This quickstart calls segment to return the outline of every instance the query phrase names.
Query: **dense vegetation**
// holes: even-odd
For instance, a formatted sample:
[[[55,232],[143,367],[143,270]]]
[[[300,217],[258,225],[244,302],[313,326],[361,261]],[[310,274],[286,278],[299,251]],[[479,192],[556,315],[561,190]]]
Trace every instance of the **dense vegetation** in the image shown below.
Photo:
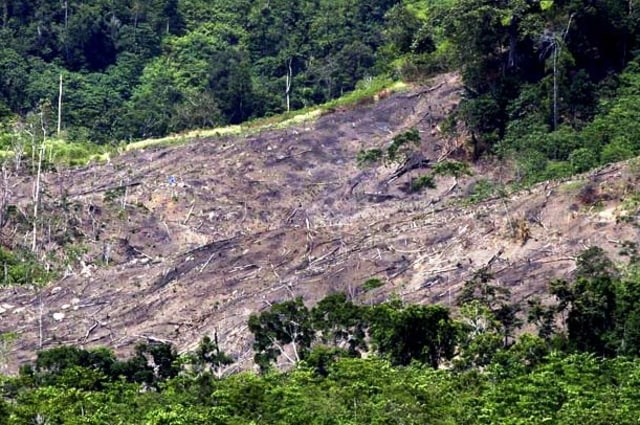
[[[637,62],[639,12],[630,2],[613,0],[579,1],[510,1],[456,0],[436,9],[437,21],[453,45],[457,65],[461,68],[466,86],[467,98],[460,111],[471,131],[475,156],[487,151],[517,160],[519,180],[524,183],[563,176],[584,171],[601,164],[627,159],[640,153],[637,140],[639,70]]]
[[[22,367],[18,376],[0,378],[0,424],[48,423],[85,424],[141,423],[154,424],[231,424],[262,423],[312,424],[463,423],[472,424],[599,423],[634,424],[640,414],[637,386],[640,373],[640,292],[637,248],[630,243],[624,248],[630,262],[618,267],[597,246],[584,251],[577,260],[575,280],[550,282],[554,302],[531,300],[525,305],[513,302],[507,289],[493,281],[490,270],[482,268],[465,286],[457,301],[461,311],[454,318],[445,306],[405,305],[397,299],[375,306],[356,305],[343,293],[331,294],[309,310],[299,298],[276,304],[249,319],[249,327],[254,336],[255,361],[261,373],[233,373],[233,359],[220,350],[217,337],[203,338],[195,352],[179,356],[170,344],[154,341],[139,344],[130,358],[120,361],[107,349],[86,350],[63,346],[40,352],[35,362]],[[526,320],[536,327],[538,334],[515,334]],[[280,372],[272,366],[279,360],[289,364],[289,372]]]
[[[216,1],[188,0],[121,1],[103,0],[89,2],[4,0],[0,6],[0,120],[43,113],[49,135],[56,131],[59,78],[63,78],[62,126],[71,140],[115,141],[162,135],[186,129],[242,122],[252,117],[264,116],[327,101],[355,88],[357,81],[368,80],[383,72],[386,60],[378,57],[383,45],[393,50],[395,35],[385,35],[386,29],[393,28],[388,13],[400,2],[391,0],[361,1],[323,0]]]

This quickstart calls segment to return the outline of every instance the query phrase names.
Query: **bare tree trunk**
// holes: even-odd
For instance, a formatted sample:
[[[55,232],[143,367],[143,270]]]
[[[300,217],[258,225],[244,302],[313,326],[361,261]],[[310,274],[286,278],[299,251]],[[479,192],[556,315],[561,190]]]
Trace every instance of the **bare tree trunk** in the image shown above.
[[[9,196],[9,178],[8,171],[6,163],[2,163],[2,195],[0,199],[0,228],[6,224],[7,218],[6,214]]]
[[[12,148],[14,152],[14,159],[15,173],[19,173],[21,168],[23,156],[24,156],[24,151],[25,147],[24,145],[24,141],[21,136],[15,140],[12,144]]]
[[[553,131],[557,130],[558,122],[558,110],[557,101],[558,95],[557,72],[557,56],[558,44],[557,40],[554,41],[553,56]]]
[[[294,356],[295,356],[296,363],[299,363],[301,359],[300,358],[297,347],[297,343],[296,340],[298,335],[296,331],[295,333],[294,331],[292,340],[293,340],[292,344]]]
[[[40,290],[39,299],[38,325],[39,329],[39,349],[42,349],[44,340],[43,320],[44,312],[44,303],[42,297],[42,290]]]
[[[8,21],[8,0],[4,0],[3,3],[2,22],[2,26],[3,30],[5,28]]]
[[[61,129],[62,109],[63,84],[63,78],[62,74],[60,74],[59,79],[59,87],[58,106],[57,127],[57,137],[60,138]]]
[[[43,134],[43,138],[39,152],[39,156],[38,160],[37,169],[36,179],[34,183],[33,198],[34,202],[33,217],[33,227],[32,250],[34,252],[36,252],[37,244],[37,231],[38,211],[38,207],[40,199],[39,195],[40,193],[40,185],[42,166],[42,162],[45,154],[46,144],[45,146],[46,136],[46,129],[44,123],[44,112],[41,111],[41,122]]]
[[[286,102],[287,112],[291,111],[290,110],[290,95],[292,80],[292,58],[289,58],[287,65],[286,86],[286,92],[285,90],[286,98]]]

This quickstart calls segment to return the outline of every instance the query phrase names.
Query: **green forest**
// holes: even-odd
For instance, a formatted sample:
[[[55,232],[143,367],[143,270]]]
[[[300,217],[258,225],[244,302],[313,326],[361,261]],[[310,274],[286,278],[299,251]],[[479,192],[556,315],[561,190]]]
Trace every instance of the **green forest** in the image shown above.
[[[63,346],[39,352],[35,363],[23,365],[18,375],[0,378],[0,424],[302,424],[577,424],[633,424],[640,418],[640,399],[637,392],[640,376],[640,259],[636,247],[627,246],[628,263],[617,267],[598,246],[585,250],[577,257],[575,278],[571,281],[553,280],[548,285],[554,301],[532,299],[523,304],[512,301],[508,290],[495,281],[489,268],[480,269],[466,284],[456,302],[459,313],[454,316],[448,308],[436,305],[405,305],[397,298],[378,305],[358,305],[343,293],[331,294],[309,309],[300,298],[286,300],[250,317],[248,327],[254,337],[253,349],[256,372],[238,372],[232,367],[235,360],[219,348],[217,335],[203,337],[195,351],[179,355],[170,344],[157,341],[139,342],[130,358],[118,359],[107,348],[85,349]],[[9,334],[3,335],[5,349],[11,343]],[[522,333],[523,325],[534,331]]]
[[[163,135],[188,129],[240,123],[252,118],[272,115],[334,99],[383,73],[395,54],[393,37],[385,34],[388,30],[401,31],[391,20],[392,9],[400,9],[397,1],[283,1],[279,0],[249,1],[158,0],[150,1],[29,1],[3,0],[0,6],[0,74],[2,81],[0,92],[0,120],[6,121],[44,112],[49,133],[56,131],[60,75],[63,81],[62,127],[68,140],[108,143]],[[408,31],[417,31],[422,24],[415,16]],[[413,46],[418,51],[429,49],[431,44]]]

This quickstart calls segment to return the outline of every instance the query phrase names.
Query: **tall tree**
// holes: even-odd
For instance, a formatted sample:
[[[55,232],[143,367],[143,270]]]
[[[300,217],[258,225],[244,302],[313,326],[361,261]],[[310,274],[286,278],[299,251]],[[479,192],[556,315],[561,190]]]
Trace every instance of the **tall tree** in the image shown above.
[[[371,328],[371,339],[377,350],[382,356],[388,356],[392,363],[400,365],[408,365],[413,360],[425,363],[437,369],[442,362],[453,357],[456,344],[457,330],[447,308],[440,306],[427,306],[411,305],[403,308],[393,304],[383,304],[371,310],[372,323]]]
[[[314,338],[314,333],[311,323],[309,311],[300,297],[292,300],[274,304],[267,310],[257,315],[250,316],[248,323],[249,329],[254,336],[255,361],[262,371],[268,370],[270,363],[276,361],[280,355],[284,356],[290,364],[294,364],[304,358],[309,349]],[[286,351],[288,346],[290,349],[290,353]]]

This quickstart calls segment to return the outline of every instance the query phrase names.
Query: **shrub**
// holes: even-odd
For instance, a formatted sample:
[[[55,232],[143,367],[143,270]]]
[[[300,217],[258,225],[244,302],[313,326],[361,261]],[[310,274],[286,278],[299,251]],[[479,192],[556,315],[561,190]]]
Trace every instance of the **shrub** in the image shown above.
[[[573,169],[571,163],[567,161],[551,161],[547,163],[544,174],[545,174],[545,179],[557,179],[567,177],[573,174]]]
[[[363,283],[362,288],[365,292],[368,291],[375,289],[384,285],[384,283],[381,279],[377,278],[370,278]]]
[[[472,176],[472,173],[468,164],[463,162],[453,161],[444,161],[438,163],[434,165],[433,170],[433,175],[447,175],[455,177],[460,177],[464,175]]]
[[[572,166],[574,172],[579,173],[585,172],[595,167],[598,163],[596,155],[590,150],[586,148],[580,148],[575,150],[570,154],[569,159]]]
[[[412,178],[410,188],[411,192],[418,192],[426,188],[436,188],[435,182],[432,175],[423,175],[413,179]]]
[[[602,148],[601,157],[601,163],[604,164],[621,161],[628,159],[634,156],[634,151],[632,147],[625,138],[618,138]]]
[[[468,194],[468,200],[470,203],[474,203],[483,201],[497,195],[501,195],[501,196],[505,194],[504,187],[486,179],[480,179],[472,185],[471,189]]]
[[[48,272],[39,264],[30,251],[22,250],[13,252],[5,248],[0,248],[0,277],[0,284],[9,285],[20,285],[39,284],[48,282],[53,276],[52,272]]]
[[[382,150],[378,149],[370,149],[368,150],[361,150],[357,155],[357,161],[358,165],[362,165],[367,164],[374,163],[378,161],[382,158],[383,154]]]
[[[390,146],[388,147],[387,152],[388,160],[392,162],[396,161],[401,160],[400,155],[407,150],[406,145],[412,143],[415,145],[420,145],[421,139],[418,129],[413,128],[394,137]]]

